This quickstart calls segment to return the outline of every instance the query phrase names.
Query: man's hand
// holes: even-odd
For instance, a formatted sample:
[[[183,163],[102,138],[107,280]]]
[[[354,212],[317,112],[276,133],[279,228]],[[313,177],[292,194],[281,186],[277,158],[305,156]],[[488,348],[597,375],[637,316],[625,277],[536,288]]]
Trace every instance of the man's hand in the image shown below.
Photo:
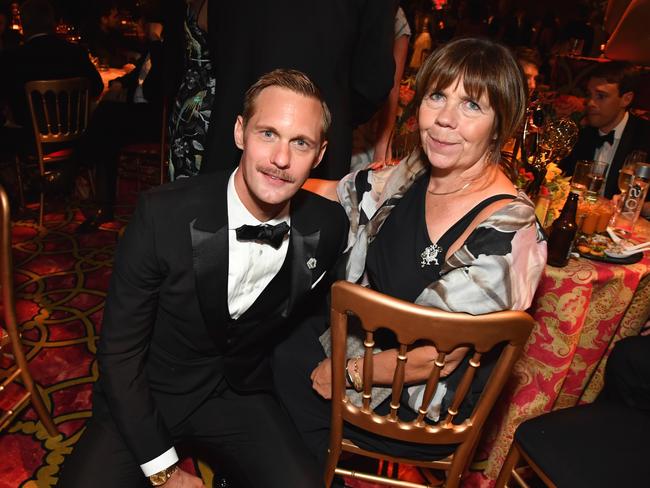
[[[326,358],[318,364],[311,374],[312,385],[313,389],[325,399],[330,400],[332,395],[332,386],[331,381],[332,377],[331,368],[331,358]]]
[[[201,479],[197,477],[186,472],[179,468],[174,472],[166,483],[162,486],[166,488],[206,488],[204,484]]]

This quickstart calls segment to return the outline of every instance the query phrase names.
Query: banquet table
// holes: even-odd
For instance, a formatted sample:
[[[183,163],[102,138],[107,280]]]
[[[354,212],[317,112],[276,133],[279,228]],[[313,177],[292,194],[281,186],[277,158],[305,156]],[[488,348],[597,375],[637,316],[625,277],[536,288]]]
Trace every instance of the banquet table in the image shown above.
[[[515,366],[511,377],[486,424],[470,474],[464,480],[463,487],[492,487],[507,454],[516,427],[525,420],[551,410],[592,402],[602,388],[605,363],[614,343],[624,337],[637,335],[650,315],[650,252],[646,252],[639,263],[625,265],[600,262],[583,258],[571,258],[565,268],[546,267],[529,312],[535,320],[535,326],[521,357]],[[638,242],[650,240],[650,222],[640,219],[634,229]]]

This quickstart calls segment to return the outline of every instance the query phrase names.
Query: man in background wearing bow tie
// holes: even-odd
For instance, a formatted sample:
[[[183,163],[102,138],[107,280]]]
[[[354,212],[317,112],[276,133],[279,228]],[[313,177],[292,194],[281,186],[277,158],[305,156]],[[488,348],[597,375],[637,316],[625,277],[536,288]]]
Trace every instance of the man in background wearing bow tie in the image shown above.
[[[634,150],[643,150],[650,155],[650,123],[630,113],[628,109],[633,101],[638,81],[638,77],[631,64],[624,62],[612,61],[599,63],[591,73],[587,86],[588,94],[586,109],[587,126],[581,129],[578,140],[571,154],[561,162],[561,167],[568,175],[572,175],[577,160],[586,160],[603,161],[609,163],[605,185],[601,191],[607,199],[619,192],[617,183],[619,172],[628,154]]]
[[[154,487],[203,487],[201,480],[176,467],[178,442],[202,445],[238,487],[321,487],[322,475],[301,445],[301,439],[273,396],[268,354],[298,320],[320,304],[330,279],[326,276],[345,249],[348,221],[341,206],[300,189],[310,172],[321,161],[327,145],[325,136],[330,123],[330,113],[317,88],[304,74],[291,70],[276,70],[261,77],[246,93],[242,115],[237,118],[234,129],[235,144],[243,151],[238,167],[232,174],[218,173],[180,180],[142,195],[118,250],[107,301],[98,352],[99,380],[94,390],[93,417],[71,457],[66,462],[59,487],[141,487],[147,478]]]

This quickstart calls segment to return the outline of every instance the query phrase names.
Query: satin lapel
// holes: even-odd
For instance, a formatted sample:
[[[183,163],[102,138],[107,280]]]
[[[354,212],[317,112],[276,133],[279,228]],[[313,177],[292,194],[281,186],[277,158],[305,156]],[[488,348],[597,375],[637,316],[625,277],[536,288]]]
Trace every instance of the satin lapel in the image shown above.
[[[290,237],[291,239],[291,272],[290,295],[287,308],[282,314],[285,318],[290,314],[296,303],[304,294],[310,290],[312,279],[312,273],[307,264],[311,258],[317,259],[316,253],[320,237],[320,230],[304,234],[292,225]]]
[[[206,326],[211,335],[218,334],[224,328],[216,326],[220,317],[225,317],[224,313],[227,306],[228,238],[227,224],[215,232],[204,231],[196,227],[196,220],[190,224],[193,253],[193,262],[196,284],[197,295]]]
[[[227,299],[228,249],[227,204],[226,190],[228,178],[228,174],[216,173],[208,176],[202,176],[213,180],[205,187],[209,189],[204,196],[203,204],[196,219],[189,223],[192,243],[193,261],[196,292],[206,327],[218,345],[225,328],[217,326],[222,318],[228,316]]]

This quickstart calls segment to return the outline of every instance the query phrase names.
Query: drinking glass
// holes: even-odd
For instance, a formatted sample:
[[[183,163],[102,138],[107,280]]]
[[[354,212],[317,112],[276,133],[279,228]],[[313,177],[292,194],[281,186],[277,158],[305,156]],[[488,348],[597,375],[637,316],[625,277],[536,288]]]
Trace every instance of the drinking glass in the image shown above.
[[[592,161],[587,176],[587,187],[584,196],[585,199],[592,202],[596,201],[599,193],[604,183],[606,173],[609,163],[601,161]]]
[[[585,160],[580,160],[576,163],[570,185],[571,190],[582,195],[584,194],[587,188],[588,184],[588,174],[589,174],[592,162]]]

